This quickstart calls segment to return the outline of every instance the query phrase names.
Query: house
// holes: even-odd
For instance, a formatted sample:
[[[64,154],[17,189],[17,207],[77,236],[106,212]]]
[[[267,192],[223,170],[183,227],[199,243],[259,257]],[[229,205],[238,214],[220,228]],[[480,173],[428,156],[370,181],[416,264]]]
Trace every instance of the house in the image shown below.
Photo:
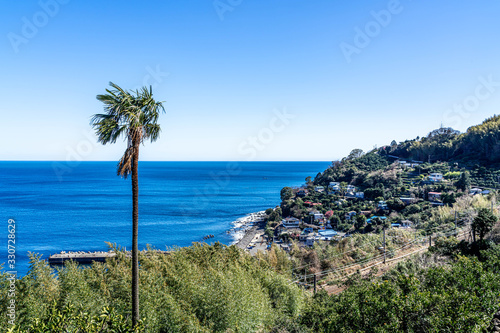
[[[300,223],[300,220],[296,218],[292,217],[288,217],[284,219],[283,218],[282,223],[283,227],[288,228],[298,228]]]
[[[338,234],[336,231],[332,230],[322,230],[318,232],[320,240],[324,240],[329,241],[335,236]]]
[[[321,213],[317,211],[313,211],[308,214],[313,216],[313,220],[315,221],[324,220],[325,217],[324,214]]]
[[[306,244],[304,245],[311,247],[313,246],[315,241],[315,237],[313,236],[308,236],[306,239]]]
[[[433,202],[438,201],[440,201],[442,192],[430,192],[429,191],[428,196],[429,201]]]
[[[345,194],[345,198],[348,199],[356,199],[355,193],[351,192],[349,192]]]
[[[353,185],[347,185],[346,190],[346,192],[352,192],[352,193],[356,191],[356,187]]]
[[[308,192],[308,190],[304,189],[299,189],[296,194],[297,197],[303,197],[307,196]]]
[[[472,188],[471,190],[470,188],[469,194],[474,195],[482,193],[482,189],[478,188]]]
[[[372,212],[369,210],[367,211],[360,211],[360,214],[365,215],[367,218],[370,214],[371,215]]]
[[[324,192],[324,187],[322,186],[317,186],[314,188],[316,192]]]
[[[387,210],[388,208],[388,207],[385,201],[379,201],[377,207],[378,209]]]
[[[406,205],[413,203],[417,200],[416,199],[411,197],[400,197],[399,199]]]
[[[299,236],[299,240],[306,240],[306,239],[309,235],[313,233],[313,228],[305,228],[301,233]]]
[[[351,211],[345,214],[345,217],[347,220],[351,220],[354,216],[356,216],[357,213],[355,211]]]
[[[329,185],[330,188],[336,186],[340,186],[340,183],[338,182],[330,182]]]
[[[329,186],[329,189],[330,193],[338,193],[340,190],[340,185],[337,184],[333,186]]]
[[[430,181],[435,182],[439,182],[443,180],[443,175],[440,173],[430,173],[429,178]]]
[[[412,221],[408,220],[402,220],[400,224],[402,228],[411,228],[413,224]]]
[[[388,218],[385,216],[374,216],[370,218],[365,221],[369,224],[371,224],[373,219],[378,218],[382,220],[386,220]]]
[[[364,199],[364,192],[347,191],[345,195],[346,198],[349,199]]]

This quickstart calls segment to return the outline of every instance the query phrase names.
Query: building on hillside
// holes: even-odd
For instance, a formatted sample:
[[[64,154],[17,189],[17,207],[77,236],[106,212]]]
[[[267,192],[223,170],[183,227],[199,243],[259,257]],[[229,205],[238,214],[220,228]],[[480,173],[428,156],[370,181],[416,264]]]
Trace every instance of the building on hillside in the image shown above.
[[[411,228],[413,226],[413,222],[409,220],[402,220],[400,224],[402,228]]]
[[[350,220],[357,214],[356,211],[351,211],[345,214],[345,218],[348,220]]]
[[[429,178],[430,181],[435,182],[439,182],[443,180],[443,176],[442,173],[430,173]]]
[[[382,220],[386,220],[388,218],[385,216],[374,216],[366,220],[366,223],[371,224],[373,219],[378,218]]]
[[[469,194],[474,195],[482,193],[482,189],[478,188],[471,188],[469,192]]]
[[[299,240],[303,241],[307,239],[306,238],[311,234],[315,232],[314,231],[313,228],[305,228],[301,233],[299,236]]]
[[[321,213],[317,211],[313,211],[308,214],[311,215],[314,221],[317,221],[324,220],[325,217],[324,214]]]
[[[416,202],[416,199],[411,197],[400,197],[400,200],[406,205],[412,204],[412,203]]]
[[[349,192],[354,193],[356,191],[356,187],[353,185],[347,185],[346,188],[346,192]]]
[[[337,185],[329,186],[329,193],[335,194],[336,193],[340,192],[340,186],[339,184],[335,184]]]
[[[378,209],[387,210],[388,208],[387,204],[386,202],[381,200],[380,202],[379,200],[377,207]]]
[[[313,189],[315,189],[315,191],[321,193],[325,191],[323,190],[325,190],[323,186],[317,186]]]
[[[324,240],[329,241],[334,237],[338,235],[338,234],[336,231],[332,230],[321,230],[318,232],[319,238],[320,240]]]
[[[312,235],[311,235],[306,238],[306,242],[305,245],[311,247],[314,245],[315,241],[315,237]]]
[[[282,223],[283,227],[288,228],[299,228],[300,222],[300,220],[294,217],[288,217],[284,219],[283,218]]]
[[[442,192],[429,192],[428,195],[428,200],[432,202],[439,202],[441,199]]]
[[[299,189],[296,194],[297,197],[303,197],[307,196],[308,192],[308,190],[304,189]]]

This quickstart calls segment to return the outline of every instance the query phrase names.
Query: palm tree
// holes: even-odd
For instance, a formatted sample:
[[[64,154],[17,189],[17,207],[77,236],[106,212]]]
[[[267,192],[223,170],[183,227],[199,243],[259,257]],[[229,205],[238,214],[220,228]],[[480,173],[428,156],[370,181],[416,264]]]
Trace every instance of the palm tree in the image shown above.
[[[161,129],[157,123],[160,111],[165,111],[162,102],[157,102],[153,99],[151,87],[133,91],[126,91],[110,81],[111,89],[106,89],[107,94],[97,95],[97,99],[104,103],[104,114],[96,114],[92,117],[91,124],[95,130],[99,141],[103,144],[114,143],[121,136],[128,140],[127,149],[117,165],[117,174],[125,178],[131,174],[133,207],[132,216],[133,223],[132,242],[132,323],[134,327],[139,322],[139,299],[138,248],[138,170],[139,148],[140,144],[149,139],[152,143],[158,139]]]

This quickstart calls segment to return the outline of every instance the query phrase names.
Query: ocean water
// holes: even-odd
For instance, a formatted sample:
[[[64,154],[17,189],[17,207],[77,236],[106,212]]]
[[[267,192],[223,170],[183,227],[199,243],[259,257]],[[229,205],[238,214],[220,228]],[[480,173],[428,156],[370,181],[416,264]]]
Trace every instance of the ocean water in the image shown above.
[[[0,263],[7,263],[8,219],[14,219],[16,226],[16,269],[19,275],[25,275],[29,268],[28,252],[40,253],[45,260],[52,254],[62,251],[87,251],[108,250],[107,241],[131,249],[131,180],[116,176],[116,162],[19,162],[1,161],[0,169]],[[264,210],[280,204],[280,189],[285,186],[300,186],[308,175],[312,177],[329,166],[330,162],[139,162],[139,248],[144,249],[148,245],[164,250],[168,247],[189,246],[192,242],[203,241],[203,237],[210,234],[215,235],[209,242],[234,243],[241,234],[233,231],[236,223],[250,213]],[[5,264],[3,270],[11,270]]]

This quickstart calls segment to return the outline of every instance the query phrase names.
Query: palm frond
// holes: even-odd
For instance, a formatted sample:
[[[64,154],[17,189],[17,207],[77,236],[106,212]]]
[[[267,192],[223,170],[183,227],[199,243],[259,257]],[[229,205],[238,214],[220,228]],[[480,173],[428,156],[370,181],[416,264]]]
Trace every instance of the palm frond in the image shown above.
[[[112,82],[109,83],[111,88],[106,89],[106,94],[97,95],[96,98],[103,103],[104,114],[95,114],[91,119],[91,125],[95,130],[99,142],[103,144],[111,143],[115,143],[118,138],[122,136],[128,138],[128,144],[127,149],[118,164],[117,173],[125,178],[131,173],[133,155],[139,152],[134,149],[134,144],[140,144],[145,140],[156,141],[159,137],[161,130],[160,126],[158,122],[160,112],[165,112],[163,102],[156,102],[153,97],[152,87],[143,87],[134,91],[127,91]]]

